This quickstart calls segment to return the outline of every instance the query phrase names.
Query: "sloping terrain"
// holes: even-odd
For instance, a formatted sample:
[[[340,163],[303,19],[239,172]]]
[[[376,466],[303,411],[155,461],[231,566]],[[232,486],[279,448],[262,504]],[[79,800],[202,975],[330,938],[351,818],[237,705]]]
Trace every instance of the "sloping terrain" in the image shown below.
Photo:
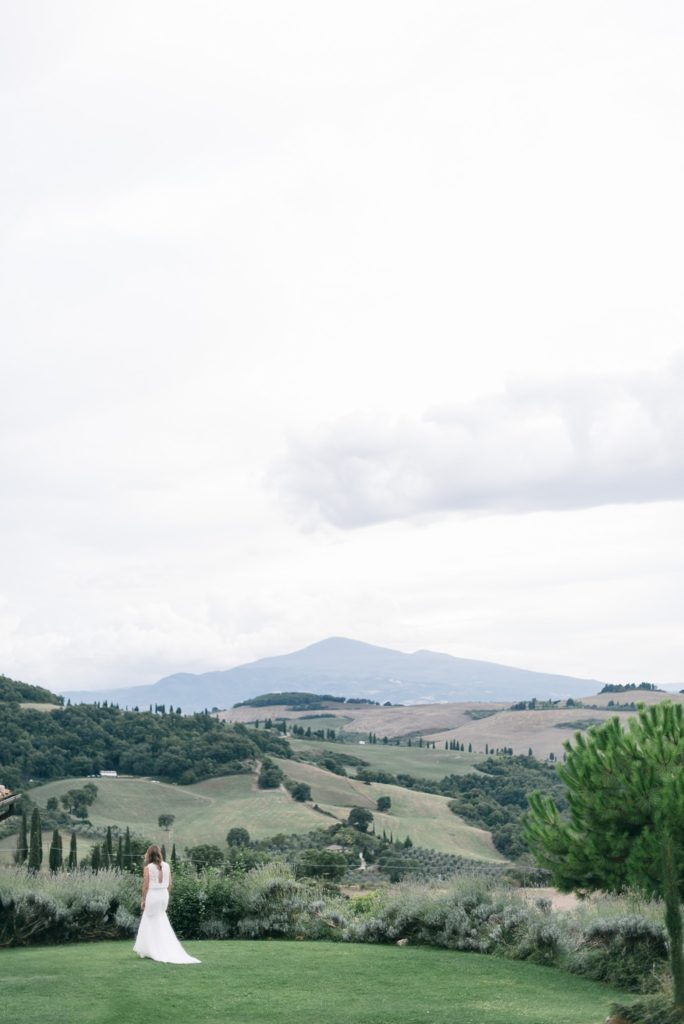
[[[346,820],[351,806],[365,806],[376,815],[376,831],[386,830],[402,840],[409,834],[415,845],[489,861],[503,860],[493,847],[489,833],[468,826],[450,812],[447,798],[404,790],[398,787],[358,782],[307,764],[283,760],[277,762],[291,779],[309,783],[312,791],[312,803],[298,803],[283,789],[259,790],[253,775],[221,777],[184,787],[135,778],[97,779],[98,796],[88,812],[94,825],[129,825],[133,830],[168,846],[175,841],[179,850],[203,843],[211,843],[224,848],[227,831],[233,827],[245,827],[253,838],[263,838],[283,833],[306,832]],[[31,797],[40,806],[45,806],[47,799],[83,785],[87,779],[70,779],[49,783],[31,790]],[[374,809],[380,795],[390,795],[393,804],[389,814],[379,814]],[[157,819],[162,814],[174,814],[176,819],[169,833],[159,829]],[[320,811],[313,809],[313,803],[319,803]]]

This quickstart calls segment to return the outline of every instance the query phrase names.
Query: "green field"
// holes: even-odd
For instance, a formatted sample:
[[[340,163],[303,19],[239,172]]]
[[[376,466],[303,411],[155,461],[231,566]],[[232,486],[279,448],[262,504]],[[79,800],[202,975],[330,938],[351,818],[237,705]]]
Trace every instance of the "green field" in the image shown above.
[[[311,764],[276,759],[281,768],[292,778],[310,785],[313,799],[323,809],[341,818],[345,818],[351,806],[365,806],[374,813],[376,833],[392,833],[394,839],[404,840],[408,834],[415,845],[469,858],[501,862],[505,860],[493,846],[490,833],[467,825],[448,809],[449,798],[387,784],[362,782],[325,771]],[[381,813],[376,810],[378,796],[389,796],[392,803],[390,813]]]
[[[443,743],[433,750],[425,747],[385,745],[381,743],[363,745],[347,743],[342,744],[311,740],[301,740],[288,737],[288,741],[295,752],[329,753],[333,755],[341,753],[350,754],[366,761],[374,768],[396,775],[400,773],[410,774],[417,778],[424,778],[437,781],[450,774],[465,774],[473,770],[473,765],[482,762],[484,755],[480,752],[471,754],[444,750]]]
[[[98,797],[88,812],[93,825],[129,825],[131,829],[168,845],[175,841],[180,849],[202,843],[224,844],[227,831],[234,826],[247,827],[253,838],[263,838],[283,832],[305,832],[330,822],[307,805],[295,802],[285,791],[258,790],[253,775],[238,775],[207,780],[192,786],[179,786],[137,778],[97,779]],[[83,785],[87,779],[68,779],[49,783],[29,791],[33,800],[43,807],[49,797]],[[157,824],[158,815],[169,812],[177,817],[169,834],[160,831]]]
[[[449,811],[446,798],[379,784],[366,784],[299,762],[280,760],[279,764],[291,779],[310,783],[313,801],[334,818],[314,810],[312,804],[295,802],[285,790],[259,790],[253,775],[230,776],[207,780],[192,786],[177,786],[139,778],[97,778],[98,796],[88,813],[93,825],[130,826],[133,831],[171,847],[175,841],[178,851],[203,843],[211,843],[223,847],[228,830],[236,825],[247,828],[252,838],[259,839],[283,833],[307,832],[317,828],[327,828],[336,820],[345,820],[353,805],[375,808],[378,795],[390,795],[392,802],[391,814],[376,814],[376,830],[385,829],[400,840],[410,834],[413,844],[477,859],[501,861],[488,833],[466,825]],[[31,790],[31,797],[40,806],[44,806],[48,798],[84,784],[87,779],[68,779],[49,783]],[[158,830],[157,819],[161,813],[175,814],[176,820],[169,834]],[[14,850],[16,839],[4,840],[8,850]],[[79,856],[86,854],[85,845],[79,839]],[[3,862],[8,857],[0,846]]]
[[[582,1024],[597,1024],[605,1019],[610,1002],[625,997],[606,987],[553,969],[488,957],[433,949],[290,942],[187,942],[187,951],[203,960],[200,965],[174,966],[139,960],[132,952],[132,941],[3,951],[2,1000],[5,1021],[26,1024],[146,1024],[160,1020],[176,1024],[381,1024]]]

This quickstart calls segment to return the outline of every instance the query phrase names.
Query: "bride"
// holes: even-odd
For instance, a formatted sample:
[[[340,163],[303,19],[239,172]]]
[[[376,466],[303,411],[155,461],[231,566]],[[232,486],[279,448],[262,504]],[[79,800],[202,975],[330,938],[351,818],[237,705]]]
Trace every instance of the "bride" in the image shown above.
[[[171,885],[170,867],[162,858],[161,852],[158,846],[152,845],[147,849],[144,859],[141,905],[143,912],[134,947],[134,951],[142,958],[147,957],[159,962],[179,964],[201,963],[201,961],[187,954],[176,937],[166,913]]]

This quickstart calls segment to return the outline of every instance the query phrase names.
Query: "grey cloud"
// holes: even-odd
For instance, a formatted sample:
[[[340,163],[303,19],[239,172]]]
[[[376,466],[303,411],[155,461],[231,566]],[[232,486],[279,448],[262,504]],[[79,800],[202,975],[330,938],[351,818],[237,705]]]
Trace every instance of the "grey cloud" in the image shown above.
[[[609,504],[664,501],[684,498],[684,356],[683,352],[666,368],[637,375],[598,376],[511,386],[503,393],[471,404],[438,407],[419,419],[390,420],[370,417],[347,417],[322,427],[314,437],[292,439],[288,456],[274,469],[274,478],[283,496],[309,524],[322,520],[344,529],[450,511],[523,513],[538,510],[585,508]]]

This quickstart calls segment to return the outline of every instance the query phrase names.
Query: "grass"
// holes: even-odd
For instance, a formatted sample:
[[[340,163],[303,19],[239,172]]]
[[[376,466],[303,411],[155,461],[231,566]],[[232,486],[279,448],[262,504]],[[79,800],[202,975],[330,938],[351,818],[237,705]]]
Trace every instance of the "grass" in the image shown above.
[[[251,774],[210,779],[192,786],[177,786],[140,778],[95,779],[99,794],[89,810],[89,817],[94,825],[128,825],[135,831],[170,846],[175,841],[180,848],[206,843],[224,846],[227,831],[234,826],[247,827],[253,838],[263,838],[283,832],[306,832],[328,822],[309,806],[293,801],[287,792],[259,790]],[[87,779],[67,779],[49,783],[31,790],[30,795],[39,806],[44,806],[49,797],[83,785]],[[158,828],[157,819],[162,812],[176,815],[172,831],[167,834]]]
[[[373,812],[376,832],[392,833],[394,839],[404,840],[408,834],[414,845],[475,859],[501,862],[505,859],[495,850],[489,832],[467,825],[449,810],[449,798],[386,784],[361,782],[344,776],[338,776],[310,764],[281,760],[277,760],[280,766],[292,779],[310,784],[313,799],[320,807],[344,820],[352,806],[366,807]],[[376,811],[379,796],[390,796],[392,809],[387,814]]]
[[[434,749],[421,748],[416,745],[406,746],[385,745],[381,743],[361,745],[346,743],[342,744],[321,741],[303,740],[287,738],[295,752],[329,753],[333,755],[341,753],[354,755],[368,762],[374,769],[386,771],[394,775],[401,773],[410,774],[417,778],[423,778],[438,781],[450,774],[460,775],[472,772],[474,764],[482,762],[484,755],[480,753],[466,753],[444,750],[443,742]]]
[[[131,941],[3,951],[2,997],[5,1020],[31,1024],[149,1024],[154,1020],[189,1024],[389,1024],[597,1024],[605,1018],[610,1003],[625,996],[602,985],[546,968],[479,955],[431,949],[288,942],[187,942],[187,950],[201,959],[202,965],[172,966],[136,959]]]
[[[390,815],[376,814],[376,830],[391,832],[396,840],[410,835],[414,844],[440,851],[488,861],[501,861],[488,833],[467,825],[449,811],[447,798],[379,784],[366,784],[299,762],[279,760],[279,764],[290,778],[311,784],[313,801],[335,818],[328,817],[314,810],[312,805],[294,801],[285,790],[259,790],[252,775],[230,776],[207,780],[192,786],[177,786],[139,778],[97,779],[98,795],[88,812],[93,825],[129,825],[133,831],[166,845],[168,853],[174,841],[179,852],[191,846],[208,843],[225,848],[225,838],[230,827],[246,827],[253,839],[260,839],[283,833],[303,833],[329,827],[336,819],[344,821],[353,805],[375,808],[378,796],[389,795],[393,801]],[[30,790],[32,800],[44,807],[48,798],[82,786],[87,779],[68,779],[48,783]],[[175,814],[176,820],[170,833],[160,831],[157,821],[161,813]],[[16,845],[16,838],[11,836],[7,851],[0,850],[4,863]],[[85,848],[79,836],[79,856],[84,856]]]

